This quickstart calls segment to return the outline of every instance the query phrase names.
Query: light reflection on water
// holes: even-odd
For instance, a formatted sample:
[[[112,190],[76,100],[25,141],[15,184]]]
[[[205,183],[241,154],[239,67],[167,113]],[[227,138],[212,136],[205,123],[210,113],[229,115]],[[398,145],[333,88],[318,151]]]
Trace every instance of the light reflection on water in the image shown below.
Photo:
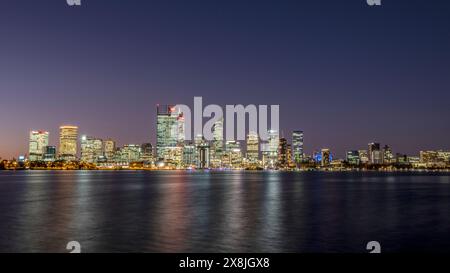
[[[184,172],[98,171],[61,172],[29,171],[25,172],[0,172],[0,252],[66,252],[65,246],[68,241],[80,241],[84,252],[365,252],[365,243],[374,240],[380,241],[384,252],[412,251],[417,252],[450,252],[450,176],[434,174],[382,173],[294,173],[272,172]]]

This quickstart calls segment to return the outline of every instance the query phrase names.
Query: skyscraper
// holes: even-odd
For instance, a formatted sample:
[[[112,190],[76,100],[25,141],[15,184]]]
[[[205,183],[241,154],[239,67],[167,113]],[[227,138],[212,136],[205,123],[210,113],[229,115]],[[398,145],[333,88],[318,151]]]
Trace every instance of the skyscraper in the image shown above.
[[[157,105],[157,141],[156,145],[157,159],[165,161],[172,161],[175,159],[173,157],[175,153],[174,150],[176,150],[179,138],[178,129],[179,124],[178,121],[179,114],[177,113],[174,105]]]
[[[61,126],[60,129],[59,155],[61,159],[70,161],[71,160],[76,160],[77,154],[77,147],[78,131],[78,127],[76,126]]]
[[[197,146],[198,152],[198,168],[201,169],[209,168],[210,166],[210,148],[208,144],[209,143],[203,142]]]
[[[242,154],[241,149],[240,142],[236,141],[226,141],[225,146],[225,152],[222,157],[222,162],[225,168],[240,168],[242,165]]]
[[[368,146],[369,149],[368,150],[369,162],[372,164],[382,164],[383,162],[383,156],[382,152],[380,148],[380,144],[378,143],[369,143]]]
[[[358,150],[359,157],[359,161],[361,164],[365,164],[369,163],[369,158],[367,150]]]
[[[303,160],[304,152],[303,148],[304,142],[304,135],[303,131],[293,131],[292,138],[292,142],[293,158],[295,162],[297,165],[301,163]]]
[[[329,149],[326,148],[321,150],[321,166],[325,167],[330,165],[332,158],[331,153]]]
[[[384,163],[389,164],[390,164],[395,162],[393,152],[392,154],[392,149],[387,145],[385,145],[383,149],[383,159]]]
[[[258,134],[255,132],[249,132],[249,134],[247,136],[247,152],[246,156],[249,162],[251,163],[255,163],[258,161],[259,157],[259,141]]]
[[[268,158],[268,164],[269,168],[275,168],[277,163],[278,157],[279,136],[279,135],[278,131],[274,130],[269,130],[268,133],[269,138],[268,141],[268,147],[269,151]]]
[[[113,162],[114,160],[116,148],[116,143],[112,139],[108,139],[103,141],[103,149],[104,155],[108,163],[109,162]]]
[[[45,131],[32,131],[30,132],[29,141],[29,160],[32,161],[36,161],[43,160],[45,149],[48,145],[49,141],[49,133]]]
[[[287,168],[289,165],[289,161],[290,157],[288,155],[289,152],[287,140],[285,138],[281,138],[279,139],[278,156],[278,167],[282,169]]]
[[[214,123],[212,131],[213,133],[213,138],[211,148],[211,163],[212,167],[221,167],[221,160],[223,152],[224,141],[223,140],[223,118],[221,118]]]

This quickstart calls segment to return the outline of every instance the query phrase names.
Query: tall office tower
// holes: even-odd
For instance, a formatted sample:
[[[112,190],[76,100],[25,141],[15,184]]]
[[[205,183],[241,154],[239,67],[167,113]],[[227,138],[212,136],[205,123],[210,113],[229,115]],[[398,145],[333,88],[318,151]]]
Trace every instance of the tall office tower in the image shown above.
[[[269,156],[270,152],[269,145],[267,142],[263,142],[260,144],[261,156],[262,161],[261,163],[263,168],[266,169],[269,167],[269,161],[270,163]]]
[[[360,163],[360,155],[358,151],[354,150],[352,151],[348,151],[346,155],[346,161],[351,165],[359,165]]]
[[[179,147],[183,147],[184,146],[185,138],[185,119],[184,114],[185,113],[179,112],[175,115],[177,115],[177,144]]]
[[[210,167],[210,147],[208,143],[204,142],[201,142],[197,147],[198,161],[198,165],[196,166],[200,169],[205,169]]]
[[[44,155],[46,146],[48,146],[49,140],[49,133],[45,131],[32,131],[30,132],[29,141],[29,160],[32,161],[38,161],[43,160]]]
[[[236,141],[226,141],[225,146],[225,151],[222,156],[222,162],[224,167],[227,168],[241,168],[243,159],[240,144],[240,142]]]
[[[141,157],[140,159],[145,162],[151,162],[154,160],[153,155],[153,147],[151,143],[145,143],[141,145]]]
[[[78,131],[78,127],[76,126],[61,126],[60,129],[59,152],[59,157],[63,160],[76,160],[77,156],[77,151]]]
[[[269,130],[268,133],[269,138],[268,141],[269,154],[268,157],[269,163],[268,161],[269,167],[270,168],[275,168],[277,164],[278,156],[279,136],[279,135],[278,131],[274,130]]]
[[[278,158],[277,163],[279,168],[283,169],[288,167],[288,147],[287,140],[284,138],[280,138],[279,141],[278,154]]]
[[[383,162],[383,154],[380,148],[380,144],[378,143],[369,143],[368,146],[369,149],[368,150],[369,162],[372,164],[382,164]]]
[[[177,146],[178,140],[178,119],[179,115],[176,111],[175,106],[171,105],[157,105],[157,141],[156,145],[157,157],[158,160],[169,161],[173,161],[172,157]]]
[[[359,157],[359,161],[361,164],[365,164],[369,163],[369,158],[367,150],[358,150]]]
[[[116,143],[112,139],[108,139],[103,141],[103,147],[104,157],[105,157],[107,162],[114,162],[116,147]]]
[[[259,159],[259,138],[257,133],[255,132],[249,132],[249,133],[247,136],[247,152],[246,156],[248,161],[251,163],[256,163]]]
[[[184,166],[189,168],[192,167],[197,166],[196,153],[196,149],[195,145],[191,142],[186,144],[185,144],[183,148],[183,164]]]
[[[383,149],[383,162],[387,164],[391,164],[395,162],[394,156],[392,152],[392,149],[387,145],[385,145]]]
[[[304,135],[303,131],[293,131],[292,138],[292,144],[293,156],[294,162],[298,165],[303,161],[304,155],[303,147],[304,143]]]
[[[331,153],[329,149],[326,148],[321,150],[321,166],[325,167],[330,165],[332,158]]]
[[[221,167],[221,160],[223,152],[223,147],[224,143],[223,136],[223,118],[221,118],[214,123],[212,131],[213,131],[213,139],[211,145],[211,163],[212,167]]]
[[[56,160],[56,146],[46,146],[45,149],[45,151],[43,159],[46,162],[52,162]]]
[[[100,160],[99,159],[103,157],[103,141],[100,139],[92,137],[84,136],[82,136],[81,141],[81,161],[83,162],[92,163],[96,163]]]

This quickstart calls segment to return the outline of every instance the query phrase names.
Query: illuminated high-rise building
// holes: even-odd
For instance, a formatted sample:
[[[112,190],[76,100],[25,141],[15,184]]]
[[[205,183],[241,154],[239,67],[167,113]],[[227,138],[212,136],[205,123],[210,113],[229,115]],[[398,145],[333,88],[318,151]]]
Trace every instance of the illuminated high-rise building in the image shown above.
[[[49,141],[49,133],[45,131],[32,131],[30,132],[29,141],[29,160],[32,161],[38,161],[43,160],[45,149],[48,145]]]
[[[77,151],[78,131],[78,127],[76,126],[61,126],[60,128],[59,151],[59,157],[63,160],[76,160],[77,156]]]
[[[288,154],[289,152],[287,140],[284,138],[280,138],[279,141],[278,154],[278,158],[277,163],[279,168],[283,169],[288,167],[289,165],[289,159]]]
[[[262,167],[265,169],[269,168],[269,165],[270,161],[269,156],[270,152],[269,145],[267,142],[262,142],[260,145],[261,156],[262,162]]]
[[[107,162],[113,162],[115,157],[116,145],[115,141],[111,139],[108,139],[103,141],[103,147],[104,157],[106,158]]]
[[[369,143],[368,146],[369,149],[368,150],[369,162],[372,164],[382,164],[383,162],[383,154],[380,148],[380,144],[378,143]]]
[[[385,145],[383,149],[383,162],[387,164],[390,164],[395,162],[394,156],[392,152],[392,149],[387,145]]]
[[[268,143],[268,148],[269,152],[268,157],[268,167],[271,168],[275,168],[277,164],[278,156],[279,139],[279,135],[278,131],[274,130],[269,130],[268,133],[268,138],[269,136]]]
[[[174,150],[176,150],[179,139],[178,130],[179,122],[179,114],[177,113],[174,105],[157,105],[157,138],[156,149],[157,159],[160,160],[170,162],[174,160],[173,155],[175,154]]]
[[[141,145],[141,155],[140,159],[145,162],[151,162],[154,160],[153,155],[153,147],[151,143],[145,143]]]
[[[240,143],[241,142],[235,141],[226,141],[225,146],[225,151],[222,156],[222,163],[225,168],[230,168],[234,169],[243,167],[242,166],[242,161],[243,161],[241,148]]]
[[[45,149],[45,151],[43,159],[46,162],[52,162],[56,160],[56,154],[57,156],[56,150],[57,150],[56,146],[46,146]]]
[[[326,148],[321,150],[321,165],[322,167],[326,167],[329,166],[332,160],[332,156],[330,150]]]
[[[369,163],[369,159],[368,152],[367,150],[358,150],[359,157],[359,161],[361,164],[365,164]]]
[[[141,147],[140,145],[132,144],[127,144],[129,145],[124,145],[120,150],[119,156],[120,154],[119,162],[124,163],[122,164],[127,164],[140,161],[141,153]]]
[[[206,142],[202,142],[197,146],[198,160],[198,166],[196,166],[200,169],[205,169],[210,167],[210,147]]]
[[[197,153],[195,145],[192,143],[188,143],[184,145],[183,150],[183,165],[186,167],[197,167],[197,160],[196,155]]]
[[[85,136],[81,136],[81,156],[80,158],[82,162],[93,163],[97,163],[99,160],[99,158],[103,157],[103,141],[100,139],[92,137]]]
[[[221,167],[221,158],[222,158],[224,142],[223,137],[223,118],[221,118],[214,123],[212,130],[213,135],[213,139],[211,145],[211,163],[212,167]]]
[[[183,147],[184,146],[185,138],[185,120],[184,113],[180,112],[176,114],[177,118],[177,144],[179,147]]]
[[[298,165],[303,161],[304,157],[304,135],[303,131],[293,131],[292,138],[292,144],[293,156],[294,162]]]
[[[259,159],[259,138],[257,133],[255,132],[249,132],[249,134],[247,136],[247,144],[246,142],[247,150],[246,157],[249,162],[252,163],[256,163]]]

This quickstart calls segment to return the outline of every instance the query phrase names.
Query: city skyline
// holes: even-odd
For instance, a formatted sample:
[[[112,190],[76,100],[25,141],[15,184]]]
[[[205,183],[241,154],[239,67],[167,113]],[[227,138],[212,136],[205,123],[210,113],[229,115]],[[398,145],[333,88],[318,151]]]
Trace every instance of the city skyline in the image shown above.
[[[26,153],[28,131],[35,129],[46,129],[51,136],[59,135],[58,126],[64,124],[78,124],[82,133],[103,138],[113,137],[119,144],[156,142],[156,122],[153,105],[166,102],[191,102],[194,96],[203,96],[207,104],[280,104],[280,124],[288,140],[292,131],[300,129],[305,131],[305,153],[311,154],[315,148],[330,147],[335,155],[343,158],[348,150],[365,149],[368,142],[386,143],[401,153],[416,154],[421,150],[449,150],[450,123],[445,120],[450,114],[448,106],[450,82],[447,75],[450,70],[449,4],[443,1],[430,4],[424,1],[398,1],[386,3],[380,8],[369,7],[364,1],[313,1],[306,3],[282,1],[275,6],[265,1],[218,2],[213,4],[200,0],[192,3],[156,1],[149,3],[138,1],[126,6],[120,1],[86,1],[81,7],[71,8],[63,1],[19,1],[12,2],[0,9],[0,32],[5,38],[1,45],[0,62],[0,157],[11,158]],[[50,145],[59,146],[55,138],[50,137]]]
[[[50,138],[50,130],[46,129],[32,129],[28,131],[27,148],[23,148],[25,152],[14,155],[11,157],[3,157],[0,153],[0,159],[11,159],[26,156],[32,159],[33,155],[32,150],[40,150],[40,157],[44,156],[45,152],[41,148],[49,147],[57,147],[57,155],[63,159],[65,154],[69,156],[66,160],[74,160],[77,158],[82,158],[81,149],[77,147],[82,145],[86,138],[94,140],[106,141],[114,141],[114,147],[133,145],[140,145],[149,144],[158,146],[158,130],[155,130],[155,135],[145,139],[155,139],[155,142],[148,141],[127,143],[118,141],[114,136],[100,136],[86,132],[79,133],[79,126],[74,123],[66,123],[58,127],[59,138]],[[330,145],[325,145],[321,147],[310,147],[304,145],[304,131],[296,129],[286,134],[282,127],[280,130],[275,132],[278,139],[286,139],[292,147],[292,158],[302,158],[308,156],[314,157],[315,154],[323,149],[330,149],[322,147],[330,147],[337,159],[347,159],[349,152],[361,150],[367,148],[367,145],[359,143],[352,146],[341,154],[335,153],[335,149]],[[168,108],[162,112],[163,116],[167,115],[170,118],[172,114],[175,122],[167,127],[167,131],[171,131],[170,126],[179,126],[176,120],[183,117],[183,113],[171,113],[170,107],[174,107],[175,104],[160,105],[156,105],[157,110],[156,121],[156,127],[158,127],[160,111],[161,106]],[[249,136],[256,135],[256,140],[260,154],[266,142],[269,146],[271,141],[261,142],[258,133],[252,132],[247,128],[246,141],[233,141],[244,143],[245,149],[243,149],[246,155],[248,153],[247,146]],[[423,151],[443,151],[450,150],[444,147],[439,147],[435,149],[417,149],[411,153],[406,153],[403,151],[396,151],[399,155],[417,156]],[[180,140],[184,143],[189,142],[177,134],[173,136],[164,136],[164,143],[170,141],[175,147]],[[369,161],[370,161],[371,145],[378,145],[377,150],[381,150],[380,142],[375,140],[374,142],[368,142]],[[223,130],[224,124],[219,131],[222,137],[223,146],[226,142]],[[71,146],[68,153],[64,152],[67,145]],[[215,139],[208,142],[213,146]],[[391,148],[388,143],[384,143],[385,147]],[[155,151],[155,156],[158,157],[158,151]],[[32,148],[32,145],[38,146],[39,148]],[[68,140],[71,144],[65,144]],[[44,144],[33,144],[41,142]],[[214,133],[216,139],[218,136]],[[223,123],[223,119],[219,121]],[[184,134],[184,126],[182,131]],[[269,136],[271,131],[269,128]],[[278,147],[278,143],[274,146]]]

